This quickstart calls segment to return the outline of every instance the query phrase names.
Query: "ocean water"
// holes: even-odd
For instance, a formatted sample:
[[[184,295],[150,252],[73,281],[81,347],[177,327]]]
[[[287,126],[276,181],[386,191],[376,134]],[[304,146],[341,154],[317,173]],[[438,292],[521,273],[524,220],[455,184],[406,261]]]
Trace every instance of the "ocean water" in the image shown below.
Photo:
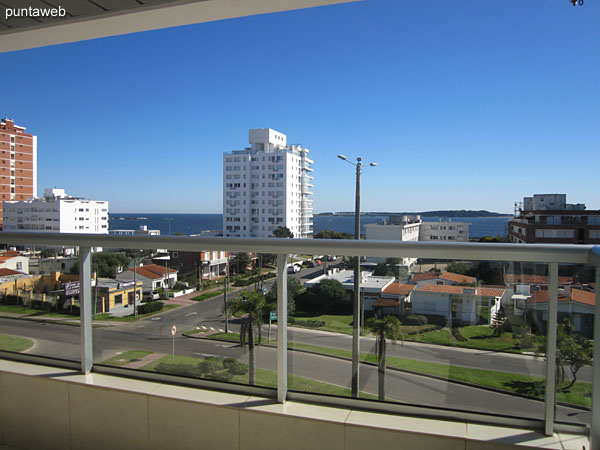
[[[117,214],[111,214],[109,226],[111,230],[120,229],[137,229],[141,226],[146,226],[150,229],[159,229],[162,235],[169,235],[169,224],[171,234],[181,233],[185,235],[198,234],[202,231],[209,230],[217,230],[222,231],[222,214],[175,214],[139,213],[135,214],[121,213]],[[453,218],[454,222],[470,222],[470,237],[495,236],[507,236],[507,229],[508,217],[476,217],[472,218]],[[315,234],[323,230],[330,230],[354,234],[354,216],[315,216],[313,229]],[[374,217],[361,217],[361,234],[365,233],[364,224],[377,223],[387,218],[387,216]],[[430,222],[438,221],[440,217],[423,217],[423,221]]]

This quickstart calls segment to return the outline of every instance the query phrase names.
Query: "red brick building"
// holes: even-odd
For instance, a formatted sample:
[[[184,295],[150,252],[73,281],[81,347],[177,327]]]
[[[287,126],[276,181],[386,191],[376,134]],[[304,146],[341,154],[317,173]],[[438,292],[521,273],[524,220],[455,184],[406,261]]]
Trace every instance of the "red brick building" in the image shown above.
[[[16,125],[12,119],[1,119],[0,124],[0,230],[3,224],[2,201],[19,200],[26,200],[37,195],[37,136],[25,132],[26,128]]]

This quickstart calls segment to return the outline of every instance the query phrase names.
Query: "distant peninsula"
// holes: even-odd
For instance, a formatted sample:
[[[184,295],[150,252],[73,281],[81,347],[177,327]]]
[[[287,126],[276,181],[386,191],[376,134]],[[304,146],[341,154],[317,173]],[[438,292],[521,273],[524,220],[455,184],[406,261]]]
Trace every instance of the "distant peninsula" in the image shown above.
[[[437,211],[414,212],[365,212],[361,213],[361,216],[378,216],[401,215],[420,215],[424,217],[505,217],[511,217],[511,214],[491,212],[486,210],[435,210]],[[354,212],[324,212],[322,213],[313,214],[316,216],[354,216]]]

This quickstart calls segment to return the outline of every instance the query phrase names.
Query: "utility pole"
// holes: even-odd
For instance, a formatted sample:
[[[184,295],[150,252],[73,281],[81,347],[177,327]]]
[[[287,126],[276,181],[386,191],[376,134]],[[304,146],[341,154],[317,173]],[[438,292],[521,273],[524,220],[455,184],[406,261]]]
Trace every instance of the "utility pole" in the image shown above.
[[[229,332],[228,323],[228,307],[227,303],[228,283],[229,275],[227,272],[227,274],[224,281],[224,305],[225,325],[225,332],[227,333]]]
[[[353,329],[352,352],[352,366],[351,395],[355,398],[359,398],[359,370],[360,348],[361,310],[360,281],[361,283],[360,256],[357,255],[355,260],[354,273],[353,306]],[[338,158],[343,160],[355,166],[356,168],[355,208],[355,240],[360,240],[360,190],[361,186],[360,182],[362,163],[362,157],[357,157],[357,163],[350,162],[345,155],[338,155]],[[370,166],[376,166],[376,163],[370,163]]]

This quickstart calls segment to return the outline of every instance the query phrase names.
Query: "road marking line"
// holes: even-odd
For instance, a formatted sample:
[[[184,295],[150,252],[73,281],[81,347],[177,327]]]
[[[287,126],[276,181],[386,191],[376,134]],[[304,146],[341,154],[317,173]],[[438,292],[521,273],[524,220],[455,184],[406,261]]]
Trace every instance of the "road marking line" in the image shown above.
[[[187,317],[194,315],[197,315],[197,312],[192,312],[187,314],[184,316]]]
[[[154,321],[157,320],[161,320],[161,317],[157,317],[159,318],[153,318],[149,319]]]
[[[222,329],[218,329],[219,332],[224,332],[224,330]]]
[[[215,331],[216,331],[216,329],[212,327],[210,327],[210,330]]]
[[[205,326],[201,326],[201,329],[206,330],[207,328]]]

